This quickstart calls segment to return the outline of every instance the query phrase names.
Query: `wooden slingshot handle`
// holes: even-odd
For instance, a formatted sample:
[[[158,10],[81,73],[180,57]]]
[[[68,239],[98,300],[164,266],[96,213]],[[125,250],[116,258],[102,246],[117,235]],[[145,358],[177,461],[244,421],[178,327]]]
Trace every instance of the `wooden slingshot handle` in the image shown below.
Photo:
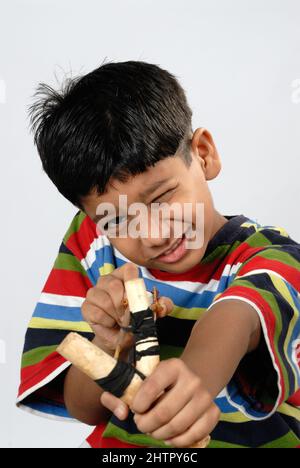
[[[115,373],[120,362],[77,333],[71,332],[65,338],[57,348],[57,352],[59,353],[76,367],[100,385],[99,381],[106,379]],[[131,371],[131,379],[127,386],[120,397],[129,407],[131,407],[134,397],[142,384],[143,378],[150,375],[159,363],[159,353],[147,355],[147,350],[156,345],[157,336],[147,339],[137,340],[135,345],[137,353],[141,356],[137,362],[135,367],[128,363],[122,363],[125,368]],[[125,288],[130,312],[133,314],[149,309],[149,298],[143,278],[125,281]],[[210,443],[210,436],[209,436],[189,447],[194,448],[204,448]],[[154,319],[152,314],[152,321]]]

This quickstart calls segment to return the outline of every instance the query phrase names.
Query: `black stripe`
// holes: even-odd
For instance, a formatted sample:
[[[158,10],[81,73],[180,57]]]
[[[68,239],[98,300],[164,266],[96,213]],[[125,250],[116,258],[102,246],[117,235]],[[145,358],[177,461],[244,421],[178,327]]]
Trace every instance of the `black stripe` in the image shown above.
[[[249,228],[242,228],[241,224],[250,220],[243,215],[237,215],[235,216],[225,216],[228,220],[215,234],[211,240],[209,241],[204,255],[202,261],[209,255],[218,247],[222,245],[228,245],[229,250],[235,241],[242,241],[247,238],[256,230],[253,227]]]
[[[190,336],[193,327],[195,323],[195,320],[180,319],[172,317],[167,316],[156,320],[157,332],[158,338],[160,345],[170,345],[184,348]]]
[[[214,440],[235,444],[242,445],[253,448],[266,444],[286,435],[293,428],[289,426],[288,422],[283,419],[280,414],[277,413],[267,419],[258,421],[251,421],[243,423],[232,423],[220,421],[211,434],[211,438]]]
[[[271,244],[278,245],[288,245],[297,244],[294,240],[281,234],[280,233],[280,232],[267,227],[265,228],[260,230],[259,232],[265,236],[271,243]]]
[[[38,347],[57,345],[61,343],[61,342],[71,330],[65,330],[43,329],[38,329],[28,328],[26,334],[25,339],[25,343],[23,352],[26,352]],[[89,332],[79,332],[80,335],[90,340],[90,341],[94,338],[94,334]]]
[[[69,254],[73,256],[74,256],[74,255],[70,249],[62,242],[59,249],[59,253]]]

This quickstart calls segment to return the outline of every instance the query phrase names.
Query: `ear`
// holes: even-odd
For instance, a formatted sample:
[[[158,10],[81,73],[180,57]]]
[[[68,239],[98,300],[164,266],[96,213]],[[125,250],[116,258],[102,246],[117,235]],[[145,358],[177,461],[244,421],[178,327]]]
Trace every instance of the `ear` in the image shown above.
[[[194,132],[192,137],[191,146],[191,150],[194,155],[199,161],[202,167],[206,180],[211,180],[215,178],[219,173],[221,169],[221,163],[220,158],[212,137],[210,133],[207,129],[203,128],[197,128]]]

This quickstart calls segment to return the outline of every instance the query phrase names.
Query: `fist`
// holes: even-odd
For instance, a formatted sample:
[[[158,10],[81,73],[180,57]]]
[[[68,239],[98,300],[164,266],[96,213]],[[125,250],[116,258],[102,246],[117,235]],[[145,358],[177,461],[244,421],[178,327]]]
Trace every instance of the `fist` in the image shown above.
[[[115,351],[118,342],[120,327],[129,325],[129,314],[125,314],[125,308],[123,304],[123,300],[126,296],[124,283],[129,280],[139,278],[139,272],[138,267],[132,263],[127,263],[119,268],[115,269],[112,273],[99,278],[96,285],[88,290],[86,297],[81,309],[84,320],[89,323],[95,334],[95,343],[106,351]],[[171,312],[173,306],[172,300],[164,297],[160,297],[159,302],[162,307],[159,308],[158,316],[161,317]],[[122,339],[122,349],[125,350],[131,347],[133,343],[133,337],[131,333],[125,333]]]

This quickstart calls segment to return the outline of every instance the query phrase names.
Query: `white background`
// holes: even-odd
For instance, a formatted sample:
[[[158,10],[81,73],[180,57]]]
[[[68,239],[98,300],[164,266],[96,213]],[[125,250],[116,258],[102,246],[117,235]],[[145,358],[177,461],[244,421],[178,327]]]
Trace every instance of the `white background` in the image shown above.
[[[223,162],[223,170],[217,180],[210,183],[216,207],[224,215],[244,214],[265,224],[277,224],[285,227],[293,238],[300,241],[299,173],[300,81],[297,90],[292,87],[300,77],[300,0],[151,0],[83,0],[0,0],[0,77],[1,233],[1,303],[0,352],[5,343],[6,358],[0,353],[1,392],[0,403],[0,447],[77,447],[91,429],[81,424],[55,422],[33,416],[15,408],[14,403],[19,381],[19,364],[25,330],[39,295],[56,255],[63,235],[77,210],[59,194],[43,172],[30,132],[27,110],[36,86],[41,81],[57,87],[65,76],[87,73],[101,64],[105,58],[113,61],[142,60],[158,64],[176,75],[185,89],[194,114],[193,127],[203,126],[211,131]]]

